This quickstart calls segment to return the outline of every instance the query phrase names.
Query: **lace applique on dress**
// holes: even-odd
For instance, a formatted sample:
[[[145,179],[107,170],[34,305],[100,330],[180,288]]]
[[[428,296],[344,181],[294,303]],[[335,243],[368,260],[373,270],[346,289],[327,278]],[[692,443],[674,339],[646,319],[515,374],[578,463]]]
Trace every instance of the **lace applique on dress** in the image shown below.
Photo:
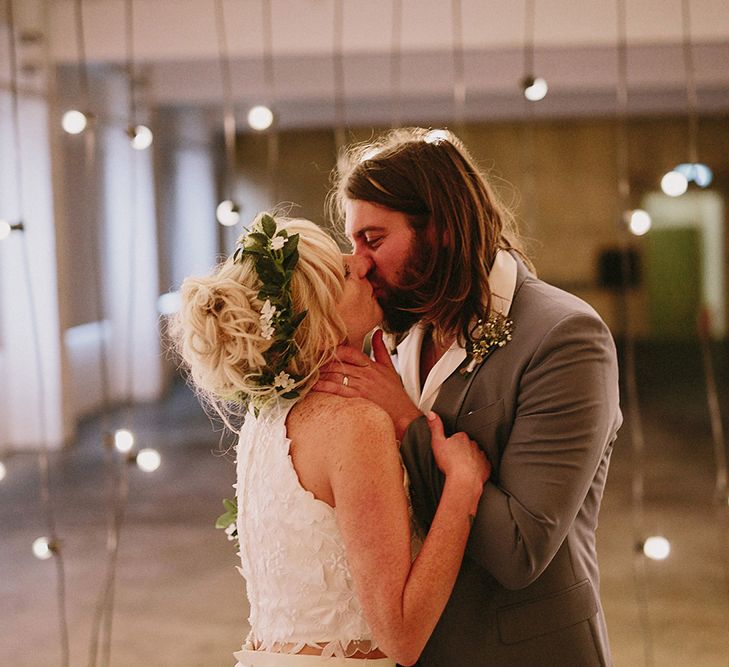
[[[240,547],[241,571],[247,582],[251,631],[244,648],[292,653],[296,653],[306,646],[322,648],[322,656],[348,657],[359,651],[368,653],[377,647],[354,589],[352,576],[334,509],[301,486],[289,453],[290,441],[286,436],[285,419],[293,403],[289,402],[261,413],[257,418],[250,413],[241,431],[237,451],[238,534]],[[419,548],[419,540],[414,537],[413,548]]]

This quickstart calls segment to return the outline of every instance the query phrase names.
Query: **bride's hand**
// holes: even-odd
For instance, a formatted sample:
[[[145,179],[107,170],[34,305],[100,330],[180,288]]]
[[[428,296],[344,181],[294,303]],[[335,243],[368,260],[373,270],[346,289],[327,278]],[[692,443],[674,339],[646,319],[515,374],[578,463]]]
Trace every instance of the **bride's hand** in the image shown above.
[[[432,411],[426,416],[431,433],[431,445],[436,463],[447,479],[464,485],[464,488],[469,489],[474,493],[474,505],[471,513],[474,514],[485,483],[491,474],[491,465],[481,448],[463,432],[458,432],[449,437],[445,436],[443,425],[439,416]]]
[[[345,345],[338,346],[337,358],[320,368],[320,377],[313,390],[336,394],[345,397],[363,397],[377,404],[389,414],[395,425],[397,439],[401,440],[411,421],[423,415],[410,399],[394,366],[382,338],[382,331],[378,330],[373,336],[372,341],[374,361],[360,351]]]

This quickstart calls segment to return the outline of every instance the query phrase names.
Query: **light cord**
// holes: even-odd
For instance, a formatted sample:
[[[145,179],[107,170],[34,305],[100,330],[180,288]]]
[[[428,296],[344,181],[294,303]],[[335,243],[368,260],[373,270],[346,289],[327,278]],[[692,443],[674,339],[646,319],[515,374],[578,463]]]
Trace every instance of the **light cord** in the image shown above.
[[[272,4],[270,0],[261,0],[262,8],[263,61],[264,79],[267,103],[272,112],[276,112],[277,95],[273,55],[273,29]],[[277,125],[275,122],[273,127],[269,128],[267,134],[267,179],[269,202],[272,208],[277,204],[277,176],[279,160],[279,139]]]
[[[43,356],[39,333],[40,329],[37,314],[37,303],[33,287],[30,257],[26,231],[21,236],[22,257],[30,318],[33,346],[35,352],[38,393],[37,400],[40,437],[40,449],[38,456],[40,483],[41,506],[45,518],[49,541],[53,547],[53,555],[56,568],[56,591],[61,649],[61,666],[68,667],[70,661],[70,654],[66,596],[66,583],[64,559],[61,551],[53,502],[48,443],[49,431],[47,422],[46,403],[46,391],[43,368]],[[23,224],[28,224],[24,219],[24,200],[22,187],[23,173],[23,163],[21,151],[17,49],[15,34],[14,0],[7,0],[6,9],[8,33],[10,76],[11,111],[14,143],[18,211]]]
[[[462,16],[462,5],[461,0],[452,0],[451,4],[452,26],[452,56],[453,80],[454,119],[458,134],[463,137],[464,131],[466,92],[463,33]]]
[[[235,169],[236,153],[236,137],[237,133],[233,99],[233,94],[230,59],[226,31],[225,8],[222,0],[214,0],[215,6],[216,30],[218,41],[218,55],[223,95],[223,123],[226,164],[226,168],[224,177],[226,197],[232,200],[232,194],[231,175]]]
[[[393,0],[392,11],[392,24],[391,43],[390,66],[390,88],[393,107],[392,118],[392,127],[396,128],[400,126],[402,122],[402,84],[401,80],[402,52],[402,0]]]
[[[343,0],[333,0],[333,26],[332,35],[333,43],[332,47],[334,88],[335,136],[335,147],[338,153],[346,143],[346,129],[347,125],[345,97],[346,96],[344,70],[343,43]]]
[[[532,230],[536,227],[537,211],[537,185],[535,139],[536,126],[535,121],[535,105],[522,95],[522,103],[524,107],[526,119],[523,130],[522,150],[524,203],[522,220],[525,222],[527,230]],[[533,0],[525,0],[525,23],[523,57],[523,81],[533,74],[535,18],[535,5]]]
[[[632,560],[634,585],[643,645],[645,667],[652,667],[655,661],[646,582],[645,558],[642,549],[644,527],[645,441],[637,384],[635,357],[635,341],[630,310],[629,291],[631,268],[625,215],[630,206],[629,145],[627,130],[628,97],[627,68],[627,24],[625,0],[616,0],[617,32],[617,82],[616,91],[617,113],[616,137],[617,209],[620,249],[622,286],[621,293],[623,316],[623,363],[629,430],[632,448],[631,511],[634,553]]]

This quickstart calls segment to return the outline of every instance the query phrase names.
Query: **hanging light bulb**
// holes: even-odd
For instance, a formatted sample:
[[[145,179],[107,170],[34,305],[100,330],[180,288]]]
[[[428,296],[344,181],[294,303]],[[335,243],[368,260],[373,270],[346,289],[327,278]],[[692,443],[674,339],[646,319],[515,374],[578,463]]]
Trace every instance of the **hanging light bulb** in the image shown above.
[[[688,180],[685,175],[677,171],[671,171],[666,173],[661,180],[661,189],[667,196],[676,197],[683,195],[686,191],[688,187]]]
[[[12,231],[20,231],[24,229],[24,226],[22,222],[15,223],[15,224],[9,222],[5,220],[0,219],[0,241],[2,241],[8,237]]]
[[[6,477],[7,473],[7,469],[4,463],[0,461],[0,481],[1,481]]]
[[[136,463],[140,469],[146,472],[154,472],[161,466],[161,456],[156,450],[148,448],[147,449],[143,449],[138,452],[135,458]]]
[[[708,187],[713,182],[713,172],[707,165],[700,163],[695,163],[693,166],[693,179],[697,186],[704,188]]]
[[[708,166],[702,163],[683,163],[676,166],[673,171],[681,174],[685,176],[688,182],[694,182],[699,188],[705,188],[709,186],[713,180],[713,172]]]
[[[271,109],[263,105],[256,105],[249,110],[247,118],[249,124],[251,128],[258,131],[262,131],[267,129],[272,125],[274,117]]]
[[[179,291],[174,291],[166,293],[159,296],[157,302],[157,309],[159,314],[165,316],[169,316],[178,312],[181,306],[181,295]]]
[[[527,76],[522,80],[522,87],[523,93],[527,100],[532,101],[538,101],[543,99],[546,95],[548,91],[548,85],[545,79],[541,77]]]
[[[423,140],[427,143],[439,143],[445,141],[449,141],[450,135],[447,130],[439,129],[435,129],[428,132]]]
[[[52,557],[53,553],[57,548],[46,536],[37,538],[33,543],[32,550],[36,557],[41,560],[46,560]]]
[[[127,130],[127,134],[131,141],[132,147],[137,150],[144,150],[150,147],[153,142],[153,133],[147,126],[139,124],[133,127],[129,127]]]
[[[70,134],[79,134],[83,132],[89,124],[90,115],[78,110],[69,110],[64,113],[62,119],[62,126],[65,131]]]
[[[135,441],[133,433],[126,429],[118,429],[114,435],[114,443],[115,447],[119,452],[124,453],[131,451]]]
[[[653,560],[664,560],[669,556],[671,549],[669,541],[664,536],[649,536],[644,542],[642,546],[642,550],[645,556]]]
[[[636,209],[630,212],[628,225],[630,232],[636,236],[641,236],[645,234],[650,230],[652,223],[651,216],[644,210],[640,209]]]
[[[240,208],[236,203],[231,200],[223,200],[218,206],[216,210],[216,218],[221,225],[228,226],[234,226],[240,221]]]

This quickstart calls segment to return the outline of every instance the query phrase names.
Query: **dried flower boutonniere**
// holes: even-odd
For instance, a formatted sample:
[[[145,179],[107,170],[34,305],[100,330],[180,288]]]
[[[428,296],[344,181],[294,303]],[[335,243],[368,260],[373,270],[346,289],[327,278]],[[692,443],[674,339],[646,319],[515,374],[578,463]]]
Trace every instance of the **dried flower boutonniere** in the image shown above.
[[[479,318],[471,332],[470,341],[467,348],[470,359],[469,363],[460,371],[463,376],[467,377],[496,349],[505,345],[512,339],[513,321],[498,313],[492,313],[486,322]]]

